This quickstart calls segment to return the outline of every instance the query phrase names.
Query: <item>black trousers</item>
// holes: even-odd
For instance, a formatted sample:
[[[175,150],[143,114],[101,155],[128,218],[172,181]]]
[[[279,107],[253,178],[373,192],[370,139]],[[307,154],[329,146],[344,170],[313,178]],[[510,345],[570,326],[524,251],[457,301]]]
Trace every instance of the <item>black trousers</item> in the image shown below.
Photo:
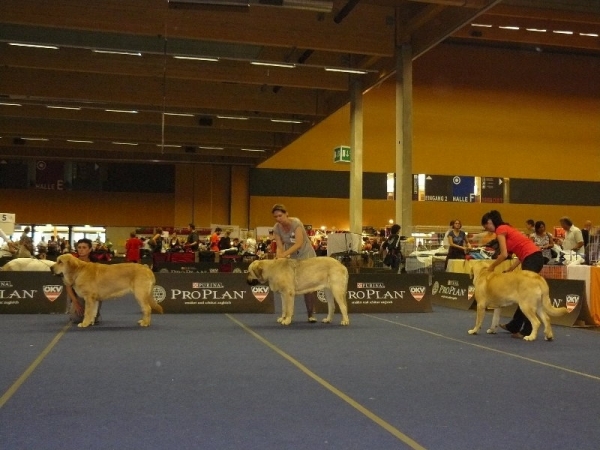
[[[530,335],[532,331],[532,327],[531,323],[519,308],[518,306],[512,318],[512,320],[506,324],[506,329],[512,333],[520,332],[524,336]],[[532,254],[527,257],[521,262],[522,270],[528,270],[537,273],[541,272],[544,264],[544,259],[541,251]]]

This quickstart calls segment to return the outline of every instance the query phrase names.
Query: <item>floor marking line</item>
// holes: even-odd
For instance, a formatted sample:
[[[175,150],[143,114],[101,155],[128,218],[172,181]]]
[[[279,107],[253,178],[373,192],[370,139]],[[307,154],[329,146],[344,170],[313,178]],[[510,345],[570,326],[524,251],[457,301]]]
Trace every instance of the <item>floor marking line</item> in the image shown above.
[[[600,381],[600,377],[553,364],[527,357],[497,349],[455,338],[450,337],[445,335],[420,328],[404,324],[387,319],[364,313],[362,315],[385,322],[422,332],[448,340],[475,347],[477,348],[494,352],[526,361],[548,367],[584,377],[592,379],[596,381]]]
[[[304,373],[313,379],[325,388],[346,402],[381,427],[406,444],[411,448],[417,450],[425,450],[425,448],[393,426],[332,385],[324,379],[320,377],[301,363],[241,322],[233,317],[229,314],[224,314],[231,320],[247,332],[271,349],[294,365]]]
[[[0,398],[0,410],[7,401],[11,398],[37,367],[50,352],[71,326],[69,321],[62,329],[22,374]]]

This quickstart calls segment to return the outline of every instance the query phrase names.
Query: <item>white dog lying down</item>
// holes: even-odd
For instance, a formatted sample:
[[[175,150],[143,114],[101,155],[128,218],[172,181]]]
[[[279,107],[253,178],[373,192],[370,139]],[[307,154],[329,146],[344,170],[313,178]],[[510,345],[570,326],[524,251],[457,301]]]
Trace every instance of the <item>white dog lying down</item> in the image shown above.
[[[43,271],[50,272],[51,268],[55,264],[54,261],[46,260],[41,260],[34,258],[16,258],[6,263],[0,270],[5,271]]]
[[[151,319],[151,310],[162,313],[162,308],[155,300],[153,296],[153,290],[155,283],[155,275],[147,266],[134,263],[125,263],[109,265],[82,261],[69,254],[58,256],[56,263],[52,268],[54,274],[63,275],[65,284],[72,286],[79,296],[83,297],[85,301],[85,310],[83,322],[77,325],[81,327],[87,327],[93,324],[96,316],[99,301],[120,297],[130,292],[133,293],[142,311],[142,318],[137,322],[141,326],[146,327],[150,325]]]
[[[477,315],[475,328],[468,330],[468,334],[477,334],[483,322],[486,308],[494,308],[494,312],[491,326],[486,332],[490,334],[496,333],[500,317],[500,308],[517,303],[523,313],[530,321],[532,325],[532,333],[522,339],[532,341],[536,339],[540,323],[539,317],[544,325],[545,340],[553,340],[553,333],[548,315],[555,316],[561,316],[568,313],[567,308],[554,308],[550,301],[548,284],[544,278],[534,272],[523,270],[504,273],[490,272],[487,264],[478,264],[473,268],[475,292],[475,296],[477,303]]]
[[[347,268],[341,263],[332,257],[317,257],[300,260],[296,260],[287,258],[271,260],[260,260],[252,262],[249,266],[247,280],[249,284],[268,283],[271,290],[275,292],[280,292],[282,299],[282,317],[277,321],[284,325],[290,325],[294,311],[294,298],[296,294],[303,294],[317,291],[321,289],[329,290],[327,297],[328,303],[328,314],[323,323],[332,323],[335,307],[334,300],[338,304],[342,317],[341,325],[349,325],[346,297],[349,274]]]

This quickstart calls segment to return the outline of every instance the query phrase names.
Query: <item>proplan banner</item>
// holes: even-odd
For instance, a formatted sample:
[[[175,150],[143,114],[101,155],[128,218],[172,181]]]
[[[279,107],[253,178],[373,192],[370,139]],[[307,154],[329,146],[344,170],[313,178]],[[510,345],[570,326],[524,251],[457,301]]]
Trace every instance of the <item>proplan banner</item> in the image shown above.
[[[245,274],[231,273],[213,273],[209,274],[195,273],[156,273],[156,284],[154,290],[154,296],[158,303],[162,306],[165,313],[274,313],[274,296],[267,285],[250,286],[247,283]]]
[[[350,274],[348,286],[347,301],[349,313],[395,313],[428,312],[432,311],[430,298],[429,275],[425,274],[391,274],[362,273],[357,274]],[[327,313],[327,300],[324,291],[318,291],[319,301],[316,307],[317,313]],[[340,311],[336,304],[336,311]]]
[[[67,301],[66,300],[67,296],[62,280],[48,272],[0,272],[0,314],[59,313],[65,313]]]
[[[431,298],[432,303],[438,305],[464,310],[469,310],[474,302],[474,288],[471,284],[471,279],[469,275],[461,273],[443,272],[438,273],[434,273],[432,277]]]

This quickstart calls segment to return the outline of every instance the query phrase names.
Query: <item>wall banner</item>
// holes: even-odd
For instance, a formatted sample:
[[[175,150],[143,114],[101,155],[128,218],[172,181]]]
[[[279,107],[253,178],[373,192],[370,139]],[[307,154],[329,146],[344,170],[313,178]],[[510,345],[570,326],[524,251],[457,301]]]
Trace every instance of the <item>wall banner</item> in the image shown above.
[[[468,274],[447,272],[441,272],[432,274],[431,300],[433,304],[439,305],[452,308],[464,310],[469,310],[473,304],[475,300],[473,296],[474,290],[470,276]]]
[[[0,314],[26,314],[55,313],[62,314],[66,312],[67,296],[62,279],[47,272],[0,272]]]
[[[230,273],[201,274],[197,273],[156,273],[156,284],[154,290],[154,296],[158,303],[162,306],[165,313],[274,313],[274,297],[268,286],[264,285],[251,286],[246,282],[246,274]]]
[[[395,274],[359,273],[357,274],[350,274],[348,286],[347,301],[349,313],[399,313],[422,312],[432,312],[431,299],[431,289],[429,285],[429,274]],[[324,291],[318,291],[317,313],[327,313],[327,300]],[[337,305],[335,310],[339,313]]]

